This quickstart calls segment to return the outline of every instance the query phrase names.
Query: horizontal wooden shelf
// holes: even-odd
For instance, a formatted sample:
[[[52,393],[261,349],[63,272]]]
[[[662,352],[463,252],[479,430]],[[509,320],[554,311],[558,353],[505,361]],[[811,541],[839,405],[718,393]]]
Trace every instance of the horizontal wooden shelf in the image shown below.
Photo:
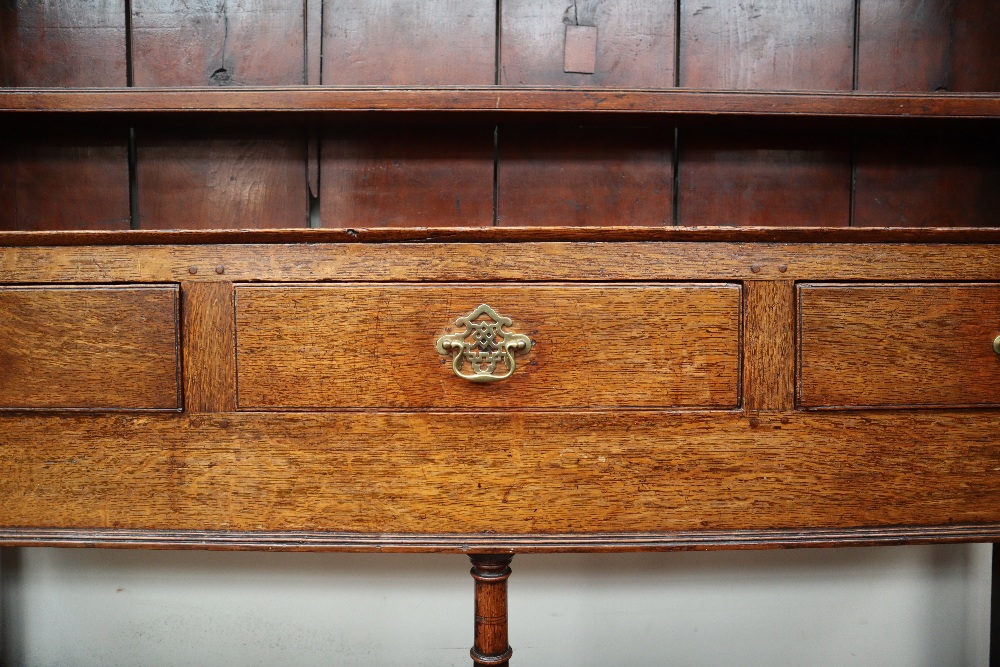
[[[780,116],[851,117],[1000,118],[1000,95],[993,93],[894,93],[762,91],[644,90],[485,87],[469,88],[431,88],[297,87],[215,88],[40,89],[12,88],[0,89],[0,112],[311,112],[334,113],[378,112],[571,113]]]
[[[110,230],[0,231],[0,247],[55,246],[257,244],[382,243],[519,243],[684,242],[791,243],[1000,244],[1000,227],[963,228],[959,227],[922,228],[826,227],[741,227],[731,226],[693,227],[533,227],[502,226],[498,227],[442,228],[382,228],[354,229],[350,228],[227,230]]]

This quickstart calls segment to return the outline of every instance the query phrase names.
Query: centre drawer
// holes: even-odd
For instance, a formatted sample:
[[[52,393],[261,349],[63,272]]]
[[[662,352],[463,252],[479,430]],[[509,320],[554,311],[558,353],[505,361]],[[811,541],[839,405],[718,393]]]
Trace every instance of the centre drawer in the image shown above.
[[[486,412],[499,409],[732,408],[739,406],[739,354],[741,287],[737,284],[592,284],[507,285],[485,284],[268,284],[238,285],[235,290],[238,408],[253,410],[370,409],[440,409]],[[467,326],[456,321],[469,317],[476,322],[510,319],[499,328],[522,345],[513,351],[513,373],[496,382],[471,381],[458,375],[453,351],[440,348],[442,339],[458,340]],[[504,375],[508,369],[501,363],[494,374]],[[465,376],[474,375],[465,364]]]

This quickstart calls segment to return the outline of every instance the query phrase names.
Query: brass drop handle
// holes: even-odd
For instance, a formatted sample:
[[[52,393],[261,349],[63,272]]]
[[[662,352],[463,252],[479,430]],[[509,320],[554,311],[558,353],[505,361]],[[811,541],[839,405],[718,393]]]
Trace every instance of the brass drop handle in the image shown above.
[[[998,355],[1000,355],[1000,334],[993,340],[992,347],[994,352]]]
[[[515,354],[527,354],[534,345],[528,336],[503,330],[505,326],[513,326],[513,319],[499,315],[490,305],[482,304],[467,316],[456,319],[456,327],[465,328],[463,332],[444,335],[437,340],[436,349],[440,355],[452,355],[452,369],[458,377],[477,383],[496,382],[510,377],[516,369]]]

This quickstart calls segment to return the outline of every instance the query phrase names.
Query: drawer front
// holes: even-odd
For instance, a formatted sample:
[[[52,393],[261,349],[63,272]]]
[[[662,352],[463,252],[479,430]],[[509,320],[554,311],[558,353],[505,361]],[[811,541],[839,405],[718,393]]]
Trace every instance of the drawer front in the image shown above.
[[[61,287],[0,287],[0,405],[0,409],[102,409],[175,410],[180,408],[178,370],[178,289],[174,286],[91,286]]]
[[[696,407],[731,408],[738,406],[740,287],[734,284],[634,285],[383,285],[355,284],[351,285],[245,285],[236,287],[238,398],[240,409],[435,408],[466,411],[561,408]],[[455,319],[472,314],[481,304],[489,304],[499,316],[514,320],[506,330],[529,337],[533,347],[524,355],[515,355],[515,373],[494,384],[470,382],[455,375],[452,358],[434,349],[440,337],[462,331]]]
[[[855,285],[803,284],[798,289],[800,361],[798,394],[802,408],[942,406],[1000,406],[1000,357],[993,350],[993,342],[1000,331],[1000,284],[923,284]]]

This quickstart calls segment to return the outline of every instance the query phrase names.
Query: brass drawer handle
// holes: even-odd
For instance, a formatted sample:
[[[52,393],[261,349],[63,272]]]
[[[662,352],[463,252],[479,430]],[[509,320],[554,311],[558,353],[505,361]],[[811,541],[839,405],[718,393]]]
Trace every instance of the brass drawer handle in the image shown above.
[[[502,327],[513,326],[513,319],[499,315],[488,305],[482,304],[469,315],[456,320],[456,327],[464,327],[464,332],[445,335],[437,340],[436,349],[442,355],[452,355],[452,369],[459,377],[478,383],[496,382],[510,377],[515,371],[515,354],[527,354],[534,345],[528,336],[505,331]],[[504,370],[497,373],[497,366],[502,366]],[[467,365],[471,371],[465,371]]]
[[[999,335],[994,339],[992,344],[993,350],[996,354],[1000,355],[1000,335]]]

